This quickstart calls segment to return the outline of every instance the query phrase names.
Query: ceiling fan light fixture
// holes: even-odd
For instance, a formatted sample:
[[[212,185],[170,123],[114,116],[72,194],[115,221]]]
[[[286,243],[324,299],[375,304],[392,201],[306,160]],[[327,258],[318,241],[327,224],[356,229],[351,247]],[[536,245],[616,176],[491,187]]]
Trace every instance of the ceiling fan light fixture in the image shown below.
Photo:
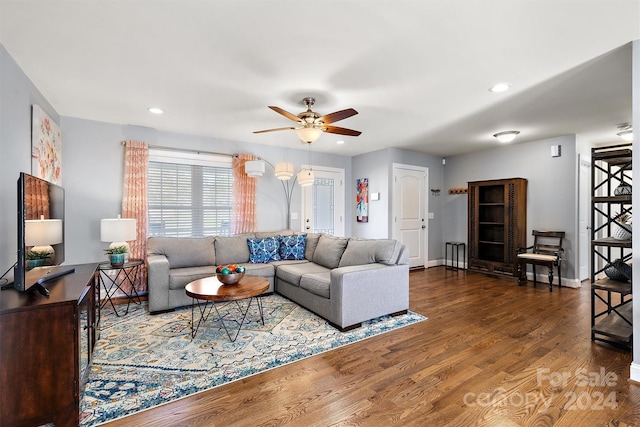
[[[298,184],[302,187],[305,187],[313,185],[314,181],[314,174],[312,170],[308,169],[302,169],[298,172],[297,176],[297,180]]]
[[[505,131],[494,134],[493,136],[498,139],[499,142],[503,143],[507,143],[512,142],[515,138],[520,132],[521,131]]]
[[[294,168],[292,163],[286,162],[279,162],[274,166],[275,172],[275,176],[280,180],[289,180],[293,176],[294,172]]]
[[[622,124],[618,125],[619,132],[617,134],[620,138],[626,141],[632,141],[633,139],[633,130],[631,125],[627,123]]]
[[[245,172],[248,176],[253,177],[260,177],[264,174],[265,170],[265,165],[264,161],[260,160],[256,160],[250,161],[245,162]]]
[[[310,143],[315,142],[319,138],[322,133],[322,130],[314,127],[304,127],[295,130],[299,138],[304,142]]]

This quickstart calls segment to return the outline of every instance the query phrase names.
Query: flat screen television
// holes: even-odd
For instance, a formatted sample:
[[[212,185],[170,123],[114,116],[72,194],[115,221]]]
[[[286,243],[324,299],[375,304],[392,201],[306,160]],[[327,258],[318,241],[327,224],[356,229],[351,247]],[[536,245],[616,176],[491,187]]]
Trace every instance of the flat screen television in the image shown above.
[[[44,284],[48,281],[65,274],[72,273],[74,269],[61,266],[65,259],[64,229],[65,225],[64,217],[65,213],[65,193],[62,187],[23,172],[18,179],[17,188],[18,213],[17,218],[18,237],[17,242],[17,261],[14,271],[14,288],[19,291],[27,291],[34,288],[48,296],[48,292]]]

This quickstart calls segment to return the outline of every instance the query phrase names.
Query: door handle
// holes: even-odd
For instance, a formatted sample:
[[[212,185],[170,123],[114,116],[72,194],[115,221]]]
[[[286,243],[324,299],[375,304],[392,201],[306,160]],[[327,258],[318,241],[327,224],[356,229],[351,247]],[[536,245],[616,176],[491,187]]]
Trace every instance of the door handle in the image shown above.
[[[421,228],[424,229],[426,228],[426,225],[423,224]]]
[[[310,228],[310,226],[306,226],[306,229],[309,230]]]

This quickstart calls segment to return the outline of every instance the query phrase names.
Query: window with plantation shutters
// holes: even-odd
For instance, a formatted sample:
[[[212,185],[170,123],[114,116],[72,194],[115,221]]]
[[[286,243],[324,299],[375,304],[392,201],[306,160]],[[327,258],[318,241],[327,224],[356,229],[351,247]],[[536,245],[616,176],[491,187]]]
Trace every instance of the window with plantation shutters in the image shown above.
[[[231,227],[233,174],[231,156],[157,149],[150,149],[148,181],[149,236],[196,237],[214,235],[230,235]]]

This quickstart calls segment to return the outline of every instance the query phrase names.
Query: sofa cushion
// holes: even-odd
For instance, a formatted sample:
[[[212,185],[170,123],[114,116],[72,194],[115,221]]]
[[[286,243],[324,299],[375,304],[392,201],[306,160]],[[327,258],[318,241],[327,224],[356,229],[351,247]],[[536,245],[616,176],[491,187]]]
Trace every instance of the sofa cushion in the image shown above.
[[[259,239],[257,238],[248,238],[247,241],[250,253],[250,257],[249,262],[253,264],[263,263],[267,263],[271,261],[278,261],[281,259],[279,254],[280,242],[280,236],[273,237],[267,237]]]
[[[348,242],[347,238],[332,236],[323,234],[320,237],[316,248],[313,255],[313,262],[331,269],[339,267],[340,260]]]
[[[321,233],[307,233],[306,243],[305,248],[305,259],[312,261],[313,259],[313,255],[317,246]]]
[[[396,264],[397,262],[401,245],[398,241],[391,239],[368,239],[350,238],[339,264],[340,267],[355,265],[361,265],[373,263],[380,263],[388,265]]]
[[[316,295],[326,298],[330,298],[330,272],[324,272],[320,273],[306,274],[301,277],[300,283],[300,287]]]
[[[309,274],[329,272],[331,270],[320,265],[309,262],[304,263],[287,264],[278,266],[276,273],[277,278],[293,285],[299,286],[302,275]]]
[[[175,290],[176,289],[183,289],[189,283],[195,280],[207,277],[215,276],[215,266],[207,266],[205,267],[194,267],[171,269],[169,272],[169,289]]]
[[[272,264],[245,264],[245,275],[267,277],[265,278],[274,277],[275,271],[275,266]]]
[[[280,241],[280,246],[279,250],[280,256],[282,260],[305,260],[305,254],[306,242],[307,234],[298,234],[300,235],[281,236]]]
[[[247,238],[253,237],[253,233],[249,235],[241,235],[229,237],[223,237],[219,236],[215,238],[214,247],[215,245],[215,253],[217,254],[216,261],[219,265],[249,262],[250,254],[247,242]]]
[[[194,267],[211,265],[215,265],[216,261],[214,243],[214,237],[198,237],[194,238],[180,237],[150,237],[147,242],[147,251],[149,255],[163,255],[167,257],[171,269],[177,268]]]

